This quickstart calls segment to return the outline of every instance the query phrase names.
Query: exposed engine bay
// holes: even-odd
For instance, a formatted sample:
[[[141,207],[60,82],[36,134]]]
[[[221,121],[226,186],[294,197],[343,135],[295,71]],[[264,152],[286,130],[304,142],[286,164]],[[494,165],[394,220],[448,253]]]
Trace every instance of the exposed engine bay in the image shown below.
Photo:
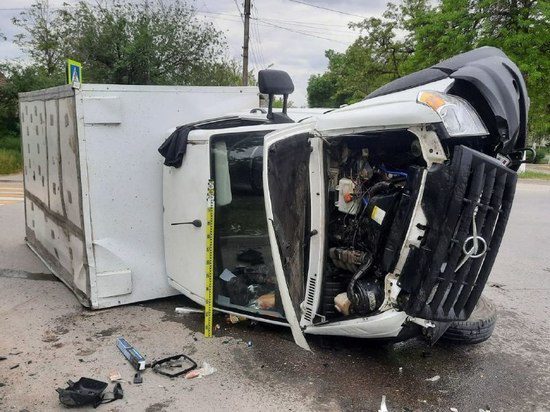
[[[426,164],[423,158],[419,142],[415,135],[405,130],[366,135],[346,136],[327,146],[325,163],[328,176],[328,252],[323,293],[323,314],[327,319],[342,316],[364,316],[377,312],[384,300],[384,278],[397,256],[399,249],[391,234],[395,216],[406,204],[404,197],[410,197],[412,183]]]

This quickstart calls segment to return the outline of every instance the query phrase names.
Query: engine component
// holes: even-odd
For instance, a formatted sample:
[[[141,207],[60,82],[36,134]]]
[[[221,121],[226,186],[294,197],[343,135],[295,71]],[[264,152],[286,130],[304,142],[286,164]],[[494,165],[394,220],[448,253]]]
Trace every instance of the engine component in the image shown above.
[[[335,307],[337,311],[346,316],[348,316],[350,313],[351,306],[351,302],[348,297],[346,292],[345,292],[338,294],[334,299],[334,307]]]
[[[347,293],[348,298],[351,302],[351,306],[354,312],[360,315],[365,315],[373,312],[380,307],[383,301],[383,292],[380,286],[376,283],[361,278],[363,278],[371,267],[373,262],[373,255],[369,253],[365,258],[365,262],[353,276],[348,286]]]
[[[355,184],[351,179],[345,178],[340,179],[337,187],[338,193],[338,197],[337,206],[339,211],[345,213],[355,215],[358,213],[360,206],[361,199],[354,198]]]
[[[362,264],[364,263],[367,256],[367,253],[352,249],[339,248],[335,247],[329,250],[329,255],[332,261],[336,267],[355,273]]]
[[[361,224],[358,230],[358,234],[362,240],[363,246],[377,256],[379,250],[384,247],[385,241],[389,233],[395,213],[396,206],[398,205],[401,195],[401,191],[394,191],[388,186],[388,193],[373,196],[369,198],[367,206],[362,214]]]
[[[354,312],[361,315],[367,315],[377,310],[383,302],[384,296],[383,291],[379,284],[362,279],[359,279],[355,284],[351,301],[351,304]]]

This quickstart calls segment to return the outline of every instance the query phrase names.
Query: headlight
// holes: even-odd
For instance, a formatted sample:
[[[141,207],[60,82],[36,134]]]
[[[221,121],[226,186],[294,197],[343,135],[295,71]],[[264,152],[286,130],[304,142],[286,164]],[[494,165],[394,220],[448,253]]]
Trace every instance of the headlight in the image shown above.
[[[420,91],[417,97],[417,102],[428,106],[438,113],[449,135],[453,137],[462,136],[472,136],[485,135],[489,134],[485,126],[472,106],[465,100],[459,97],[434,91]]]

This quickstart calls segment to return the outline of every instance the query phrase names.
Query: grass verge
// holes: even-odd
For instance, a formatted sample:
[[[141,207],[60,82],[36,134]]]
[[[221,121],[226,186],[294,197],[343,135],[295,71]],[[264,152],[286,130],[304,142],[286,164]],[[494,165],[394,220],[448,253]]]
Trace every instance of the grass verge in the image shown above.
[[[0,136],[0,174],[10,174],[20,172],[22,169],[22,159],[20,145],[20,139],[16,136],[9,135],[5,136]]]
[[[550,174],[542,172],[530,171],[526,171],[518,175],[520,179],[535,179],[546,180],[550,180]]]
[[[22,170],[22,159],[21,154],[19,150],[1,149],[0,147],[0,174],[11,174],[19,172]]]

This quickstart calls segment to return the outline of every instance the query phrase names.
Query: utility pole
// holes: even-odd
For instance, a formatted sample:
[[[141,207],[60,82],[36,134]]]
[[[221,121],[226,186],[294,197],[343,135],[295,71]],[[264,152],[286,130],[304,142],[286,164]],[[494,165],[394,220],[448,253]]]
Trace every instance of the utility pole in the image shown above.
[[[244,0],[244,29],[243,52],[243,69],[242,78],[243,86],[248,86],[248,62],[249,40],[249,23],[251,11],[251,0]]]

